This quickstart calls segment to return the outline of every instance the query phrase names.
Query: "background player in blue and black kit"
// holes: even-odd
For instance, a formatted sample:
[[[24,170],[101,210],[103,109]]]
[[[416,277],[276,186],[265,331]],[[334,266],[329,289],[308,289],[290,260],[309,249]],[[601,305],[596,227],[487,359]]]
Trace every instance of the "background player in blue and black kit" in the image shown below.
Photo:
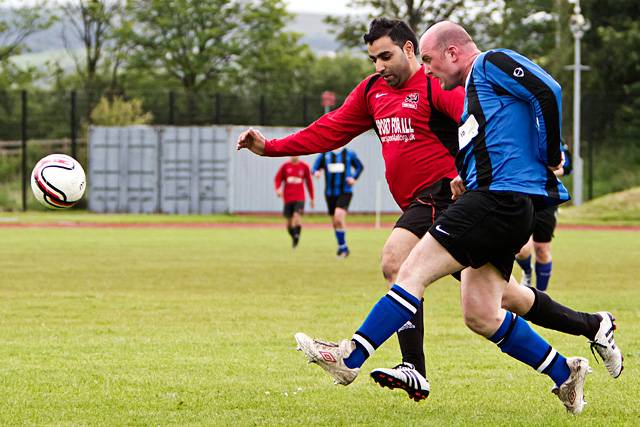
[[[535,266],[536,280],[535,285],[538,290],[545,292],[550,282],[552,267],[551,242],[554,236],[554,232],[557,221],[557,206],[551,206],[544,209],[538,210],[535,215],[535,219],[534,228],[532,236],[529,240],[516,256],[516,261],[523,271],[522,279],[520,283],[525,286],[532,286],[532,275],[531,260],[532,248],[535,253]],[[564,163],[562,167],[554,172],[557,177],[561,177],[570,174],[572,169],[571,155],[566,144],[563,144],[564,158]]]
[[[353,193],[353,186],[365,168],[353,150],[343,148],[342,150],[336,150],[318,155],[312,168],[312,174],[318,178],[323,170],[325,177],[325,198],[327,205],[328,213],[332,218],[332,222],[338,246],[337,257],[347,257],[350,252],[346,240],[346,218],[348,209]]]

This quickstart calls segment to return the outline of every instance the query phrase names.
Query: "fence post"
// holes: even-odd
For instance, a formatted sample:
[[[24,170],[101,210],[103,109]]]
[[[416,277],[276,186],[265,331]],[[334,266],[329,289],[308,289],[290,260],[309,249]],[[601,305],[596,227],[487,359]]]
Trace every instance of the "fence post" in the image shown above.
[[[592,138],[591,140],[587,141],[588,155],[588,169],[589,173],[588,186],[588,200],[593,200],[593,183],[594,179],[593,174],[594,152],[594,143]]]
[[[169,124],[171,125],[175,125],[175,118],[174,114],[175,110],[175,94],[172,90],[169,93]]]
[[[77,110],[77,93],[75,90],[71,92],[71,115],[70,119],[71,133],[71,156],[75,159],[77,159],[77,124],[76,120]]]
[[[27,91],[22,89],[21,94],[22,115],[21,128],[21,142],[22,160],[21,165],[22,187],[22,210],[26,212],[27,210],[27,200],[26,195],[28,175],[27,174]]]
[[[266,124],[266,100],[264,95],[260,95],[260,125],[265,126]]]
[[[221,97],[219,93],[215,94],[215,114],[214,121],[216,124],[220,124],[220,120],[221,120],[220,116],[221,104]]]

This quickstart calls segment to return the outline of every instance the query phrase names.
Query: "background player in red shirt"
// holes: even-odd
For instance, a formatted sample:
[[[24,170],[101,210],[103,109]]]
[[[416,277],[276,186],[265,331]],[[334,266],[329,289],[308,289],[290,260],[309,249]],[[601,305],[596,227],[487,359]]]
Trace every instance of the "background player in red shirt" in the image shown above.
[[[237,150],[246,148],[256,154],[264,156],[279,156],[318,153],[336,149],[373,127],[380,139],[389,189],[403,212],[383,248],[382,261],[383,274],[391,285],[395,280],[400,266],[440,214],[452,203],[450,181],[458,175],[453,161],[458,149],[457,125],[463,110],[464,90],[444,91],[436,78],[426,75],[425,68],[418,63],[416,36],[407,24],[398,20],[379,18],[373,21],[365,37],[370,57],[376,68],[376,73],[364,79],[349,95],[341,107],[322,117],[306,128],[282,139],[268,140],[256,129],[249,129],[238,136]],[[609,320],[597,314],[577,312],[554,301],[547,294],[521,286],[512,278],[503,296],[502,306],[536,325],[574,335],[583,335],[593,341]],[[373,378],[385,386],[402,388],[415,400],[425,399],[430,392],[425,376],[423,345],[423,313],[421,304],[413,318],[397,331],[404,362],[392,369],[377,369],[372,372]]]
[[[314,192],[309,165],[304,162],[299,160],[298,156],[292,156],[290,160],[281,166],[275,176],[275,190],[278,197],[283,198],[284,203],[283,214],[286,219],[287,230],[292,239],[292,244],[293,248],[297,247],[300,238],[301,230],[301,216],[304,212],[305,200],[305,192],[304,188],[305,184],[309,193],[311,207],[314,208]]]

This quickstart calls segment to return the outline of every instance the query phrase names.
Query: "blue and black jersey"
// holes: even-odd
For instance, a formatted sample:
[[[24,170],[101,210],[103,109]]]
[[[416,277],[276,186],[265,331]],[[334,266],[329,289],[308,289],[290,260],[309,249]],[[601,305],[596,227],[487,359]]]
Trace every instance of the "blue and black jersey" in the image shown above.
[[[459,134],[460,150],[456,158],[456,166],[468,190],[512,191],[542,197],[545,205],[556,205],[569,199],[569,193],[548,167],[558,165],[561,160],[561,89],[559,84],[541,68],[523,56],[507,49],[497,49],[479,54],[466,81],[466,96]]]
[[[325,171],[325,194],[328,196],[338,196],[345,193],[352,194],[352,187],[347,183],[346,178],[351,177],[357,180],[361,174],[364,168],[361,162],[354,151],[345,148],[337,153],[333,151],[321,154],[319,154],[315,161],[312,169],[312,173],[322,169]]]

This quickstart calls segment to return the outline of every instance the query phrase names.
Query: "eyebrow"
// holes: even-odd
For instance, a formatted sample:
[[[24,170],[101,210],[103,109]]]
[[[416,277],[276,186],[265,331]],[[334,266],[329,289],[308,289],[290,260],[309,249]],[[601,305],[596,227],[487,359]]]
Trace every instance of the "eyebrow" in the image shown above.
[[[392,54],[392,52],[390,51],[385,51],[381,52],[377,55],[369,55],[369,58],[373,60],[374,59],[376,59],[384,55]]]

